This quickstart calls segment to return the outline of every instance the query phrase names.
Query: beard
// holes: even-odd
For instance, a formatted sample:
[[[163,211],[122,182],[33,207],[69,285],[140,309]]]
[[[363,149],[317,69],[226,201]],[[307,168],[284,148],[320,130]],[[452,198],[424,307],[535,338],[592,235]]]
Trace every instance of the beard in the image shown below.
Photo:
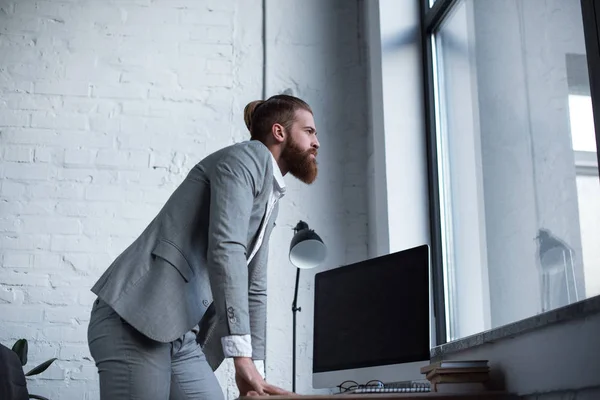
[[[288,142],[281,153],[281,157],[285,162],[291,174],[298,179],[307,184],[310,184],[314,182],[318,173],[316,158],[312,159],[311,155],[317,156],[317,150],[313,148],[307,150],[303,150],[289,137]]]

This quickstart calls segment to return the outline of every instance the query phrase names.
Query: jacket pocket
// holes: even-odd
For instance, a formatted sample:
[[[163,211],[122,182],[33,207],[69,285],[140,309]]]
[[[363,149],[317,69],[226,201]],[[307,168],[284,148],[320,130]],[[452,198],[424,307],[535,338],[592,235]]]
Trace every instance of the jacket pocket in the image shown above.
[[[193,271],[189,263],[179,248],[170,242],[163,239],[159,239],[151,254],[157,256],[165,260],[175,268],[181,275],[186,282],[188,282],[192,279]]]

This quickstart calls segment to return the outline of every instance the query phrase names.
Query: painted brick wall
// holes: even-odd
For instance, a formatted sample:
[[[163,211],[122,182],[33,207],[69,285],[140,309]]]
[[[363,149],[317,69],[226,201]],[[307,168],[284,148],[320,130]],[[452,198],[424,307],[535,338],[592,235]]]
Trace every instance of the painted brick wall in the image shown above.
[[[108,2],[89,0],[15,1],[1,0],[0,9],[0,342],[10,346],[18,337],[29,339],[31,366],[54,356],[60,359],[40,377],[30,381],[30,391],[53,398],[98,399],[96,371],[87,348],[86,332],[93,295],[88,289],[116,255],[138,235],[189,170],[202,157],[229,144],[248,139],[240,113],[247,102],[261,97],[262,84],[261,0],[121,0]],[[294,271],[286,257],[292,227],[301,217],[322,234],[330,249],[326,268],[366,257],[365,125],[362,114],[364,87],[356,2],[310,0],[306,9],[308,19],[278,21],[292,28],[279,34],[287,46],[276,45],[277,30],[268,31],[268,96],[290,88],[314,106],[323,146],[320,180],[310,189],[289,178],[290,189],[283,203],[279,221],[273,235],[270,276],[268,377],[289,388],[291,380],[291,295]],[[311,334],[310,304],[305,304],[299,334],[300,354],[303,358],[300,387],[304,393],[311,392],[309,351]],[[230,363],[225,363],[217,373],[228,399],[237,396]],[[327,40],[312,38],[308,44],[294,38],[310,28],[321,31],[331,23],[324,15],[337,21]],[[283,16],[293,2],[267,3]],[[310,301],[310,274],[303,279],[301,296]],[[321,56],[342,41],[338,58]],[[315,73],[296,68],[308,56]]]

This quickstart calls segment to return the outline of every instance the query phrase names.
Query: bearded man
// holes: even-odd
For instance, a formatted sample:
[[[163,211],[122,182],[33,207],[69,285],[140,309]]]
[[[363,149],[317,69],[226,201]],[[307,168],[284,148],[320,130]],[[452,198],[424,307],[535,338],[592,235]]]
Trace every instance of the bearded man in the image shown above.
[[[316,179],[318,141],[312,110],[306,102],[293,96],[278,95],[265,100],[251,102],[244,108],[244,119],[251,134],[251,140],[229,146],[207,156],[196,165],[139,237],[117,257],[92,288],[97,297],[92,308],[88,332],[88,345],[99,372],[101,399],[196,399],[217,400],[225,397],[213,372],[225,358],[234,358],[235,379],[241,394],[275,395],[290,393],[265,382],[257,367],[265,356],[266,320],[266,287],[268,243],[278,212],[279,201],[285,193],[284,176],[289,173],[309,185]]]

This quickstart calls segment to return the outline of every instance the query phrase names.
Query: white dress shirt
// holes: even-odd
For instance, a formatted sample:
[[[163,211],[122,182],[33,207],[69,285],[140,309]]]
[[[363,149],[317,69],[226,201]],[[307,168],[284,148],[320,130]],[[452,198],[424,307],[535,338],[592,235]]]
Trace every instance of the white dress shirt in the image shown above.
[[[248,265],[262,245],[267,224],[274,208],[278,201],[284,196],[286,187],[279,166],[271,153],[273,168],[273,189],[269,201],[265,217],[259,229],[259,235],[247,261]],[[232,335],[223,337],[221,340],[225,357],[252,357],[252,352],[251,335]],[[264,377],[264,366],[261,360],[256,360],[255,362],[261,375]]]

